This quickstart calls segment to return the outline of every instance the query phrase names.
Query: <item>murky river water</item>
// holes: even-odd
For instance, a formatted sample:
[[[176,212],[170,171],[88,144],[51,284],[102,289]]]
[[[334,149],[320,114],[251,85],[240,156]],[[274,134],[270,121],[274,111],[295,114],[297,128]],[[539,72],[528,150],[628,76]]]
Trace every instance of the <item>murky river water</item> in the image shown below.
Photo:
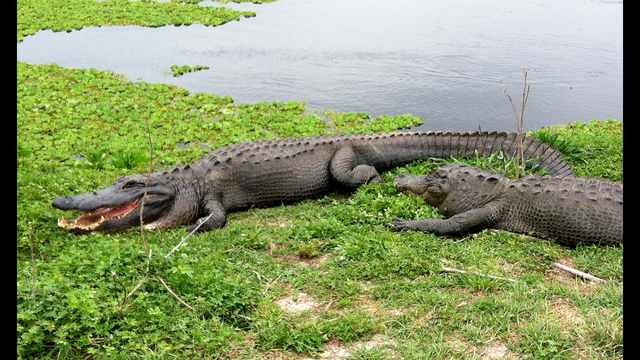
[[[523,68],[528,67],[531,89],[525,114],[525,129],[534,130],[546,125],[611,118],[622,120],[622,1],[554,0],[449,0],[331,0],[281,0],[270,4],[236,4],[231,7],[256,12],[258,16],[214,27],[197,25],[148,28],[135,26],[87,28],[69,33],[54,33],[48,30],[27,37],[17,47],[17,59],[35,64],[55,63],[67,67],[109,70],[125,74],[129,79],[176,84],[190,91],[232,96],[237,103],[267,100],[306,100],[308,110],[361,111],[375,115],[411,113],[426,120],[418,129],[438,130],[515,130],[515,119],[511,105],[503,93],[505,84],[519,109],[524,77]],[[174,77],[169,74],[171,65],[208,65],[211,69]]]

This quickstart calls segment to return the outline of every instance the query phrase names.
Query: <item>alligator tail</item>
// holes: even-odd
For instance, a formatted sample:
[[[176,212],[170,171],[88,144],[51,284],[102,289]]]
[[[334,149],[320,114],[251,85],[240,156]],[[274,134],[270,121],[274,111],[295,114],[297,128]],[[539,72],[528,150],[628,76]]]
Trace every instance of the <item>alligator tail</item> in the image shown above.
[[[499,151],[510,156],[516,156],[518,144],[518,137],[516,133],[500,132],[455,132],[429,131],[427,132],[399,132],[387,134],[363,134],[352,140],[358,143],[358,147],[367,149],[361,152],[367,163],[384,170],[424,158],[449,158],[453,156],[477,156],[487,157]],[[537,162],[538,166],[553,175],[563,176],[572,175],[571,165],[564,160],[562,154],[551,146],[534,137],[524,136],[523,142],[525,165],[530,168]]]

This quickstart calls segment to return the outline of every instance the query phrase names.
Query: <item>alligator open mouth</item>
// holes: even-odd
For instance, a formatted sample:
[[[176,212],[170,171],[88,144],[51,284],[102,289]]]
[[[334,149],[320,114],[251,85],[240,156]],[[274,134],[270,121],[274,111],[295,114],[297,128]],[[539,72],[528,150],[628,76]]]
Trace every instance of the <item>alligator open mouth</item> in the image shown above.
[[[71,230],[89,231],[93,231],[104,222],[120,219],[133,211],[138,205],[140,201],[136,200],[124,206],[114,208],[112,207],[103,207],[90,212],[85,212],[79,217],[74,220],[68,220],[63,218],[58,220],[58,226]]]

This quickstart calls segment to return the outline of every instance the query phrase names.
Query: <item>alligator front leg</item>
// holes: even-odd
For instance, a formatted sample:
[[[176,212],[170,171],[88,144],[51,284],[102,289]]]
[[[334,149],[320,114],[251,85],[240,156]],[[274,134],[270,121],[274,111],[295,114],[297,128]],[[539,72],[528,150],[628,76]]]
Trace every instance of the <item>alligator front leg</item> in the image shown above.
[[[405,229],[417,231],[429,232],[438,235],[453,235],[468,232],[474,228],[480,226],[488,227],[492,222],[493,212],[486,208],[481,208],[477,209],[473,209],[451,217],[447,219],[433,219],[405,220],[398,218],[394,218],[390,228],[397,230]]]
[[[333,177],[337,182],[346,187],[351,188],[355,188],[361,185],[369,183],[382,183],[382,179],[376,169],[370,165],[357,164],[357,157],[351,146],[345,146],[337,150],[330,162],[330,170]]]
[[[196,220],[196,222],[190,226],[189,226],[187,230],[189,233],[195,230],[198,232],[204,232],[224,227],[226,223],[226,213],[224,208],[219,200],[209,200],[204,203],[204,207],[206,215]]]

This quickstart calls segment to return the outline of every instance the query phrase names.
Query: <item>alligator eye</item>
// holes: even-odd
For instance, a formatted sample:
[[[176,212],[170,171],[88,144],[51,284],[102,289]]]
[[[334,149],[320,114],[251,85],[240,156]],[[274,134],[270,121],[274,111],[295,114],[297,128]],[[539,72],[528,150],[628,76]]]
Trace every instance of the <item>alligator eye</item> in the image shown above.
[[[129,180],[131,181],[127,181],[122,187],[123,189],[127,189],[132,188],[138,186],[145,186],[145,183],[139,182],[140,181]]]

